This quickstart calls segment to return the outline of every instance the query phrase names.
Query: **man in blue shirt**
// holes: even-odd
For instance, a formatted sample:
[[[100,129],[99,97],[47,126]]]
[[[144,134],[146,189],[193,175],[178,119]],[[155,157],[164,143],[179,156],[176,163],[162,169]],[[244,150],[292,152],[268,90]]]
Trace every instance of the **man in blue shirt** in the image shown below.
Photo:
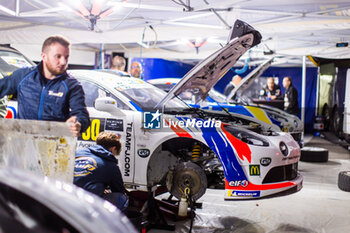
[[[66,72],[70,50],[69,48],[70,44],[68,40],[60,36],[51,36],[44,41],[41,54],[42,60],[37,66],[15,70],[10,76],[7,76],[0,80],[0,98],[6,95],[17,95],[18,107],[18,119],[42,120],[68,122],[70,126],[70,130],[76,137],[81,132],[86,130],[89,125],[89,115],[86,108],[84,92],[81,85],[75,78],[70,76]]]
[[[74,172],[74,184],[103,198],[115,205],[124,212],[128,205],[128,199],[125,194],[126,192],[119,167],[118,166],[118,162],[115,156],[119,155],[121,150],[121,144],[117,135],[111,132],[101,132],[96,139],[96,145],[76,151],[76,156]]]

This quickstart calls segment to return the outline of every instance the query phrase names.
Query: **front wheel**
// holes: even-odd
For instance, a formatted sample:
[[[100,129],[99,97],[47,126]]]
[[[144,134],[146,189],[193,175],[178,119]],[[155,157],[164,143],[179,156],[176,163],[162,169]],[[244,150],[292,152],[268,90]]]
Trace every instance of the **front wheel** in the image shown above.
[[[191,197],[192,196],[193,200],[197,200],[204,195],[207,187],[207,180],[206,175],[202,168],[198,165],[194,163],[190,162],[184,162],[179,164],[178,164],[173,174],[172,179],[168,182],[171,182],[171,188],[170,193],[179,199],[185,195],[184,192],[186,188],[189,188]]]

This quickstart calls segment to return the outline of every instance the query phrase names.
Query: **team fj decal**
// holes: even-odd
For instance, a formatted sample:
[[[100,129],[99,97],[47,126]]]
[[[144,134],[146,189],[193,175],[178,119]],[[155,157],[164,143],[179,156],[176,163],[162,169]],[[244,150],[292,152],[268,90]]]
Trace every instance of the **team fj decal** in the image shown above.
[[[150,150],[148,149],[138,149],[137,153],[140,157],[145,158],[149,156],[150,154]]]
[[[132,129],[133,123],[131,122],[129,123],[127,123],[126,132],[125,152],[124,165],[124,176],[130,176],[130,170],[131,150],[132,142],[131,144],[132,138]]]
[[[231,181],[229,182],[229,186],[234,187],[242,186],[244,188],[248,186],[249,182],[246,180],[240,180],[236,181]]]
[[[267,166],[271,164],[272,159],[268,157],[264,157],[260,159],[260,164],[263,166]]]
[[[249,165],[249,170],[250,176],[260,176],[260,165]]]
[[[228,190],[228,196],[231,197],[241,197],[250,198],[254,197],[252,198],[260,197],[260,191],[240,191]]]

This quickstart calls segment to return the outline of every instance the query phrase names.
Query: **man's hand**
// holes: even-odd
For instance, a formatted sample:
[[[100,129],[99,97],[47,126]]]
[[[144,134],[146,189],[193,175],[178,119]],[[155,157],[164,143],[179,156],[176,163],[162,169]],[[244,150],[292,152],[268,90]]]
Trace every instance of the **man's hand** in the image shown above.
[[[65,122],[69,123],[69,128],[73,135],[77,137],[78,137],[81,129],[81,125],[78,121],[76,116],[73,116],[71,117]]]

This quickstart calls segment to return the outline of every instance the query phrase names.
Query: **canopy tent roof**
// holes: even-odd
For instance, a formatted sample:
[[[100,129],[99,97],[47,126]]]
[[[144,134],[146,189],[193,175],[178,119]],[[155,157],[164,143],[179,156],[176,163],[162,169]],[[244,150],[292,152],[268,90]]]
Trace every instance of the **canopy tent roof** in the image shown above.
[[[190,59],[202,59],[225,44],[231,27],[236,19],[245,21],[261,32],[263,39],[262,43],[245,56],[251,56],[251,62],[265,56],[277,56],[276,63],[294,63],[301,64],[300,57],[304,55],[309,55],[326,58],[350,58],[350,47],[336,47],[336,43],[350,41],[350,2],[346,0],[232,0],[123,0],[14,0],[0,0],[0,28],[1,32],[0,43],[4,44],[41,45],[45,38],[53,34],[60,34],[66,36],[73,44],[74,48],[90,51],[98,51],[103,43],[105,51],[117,51],[147,57]]]

